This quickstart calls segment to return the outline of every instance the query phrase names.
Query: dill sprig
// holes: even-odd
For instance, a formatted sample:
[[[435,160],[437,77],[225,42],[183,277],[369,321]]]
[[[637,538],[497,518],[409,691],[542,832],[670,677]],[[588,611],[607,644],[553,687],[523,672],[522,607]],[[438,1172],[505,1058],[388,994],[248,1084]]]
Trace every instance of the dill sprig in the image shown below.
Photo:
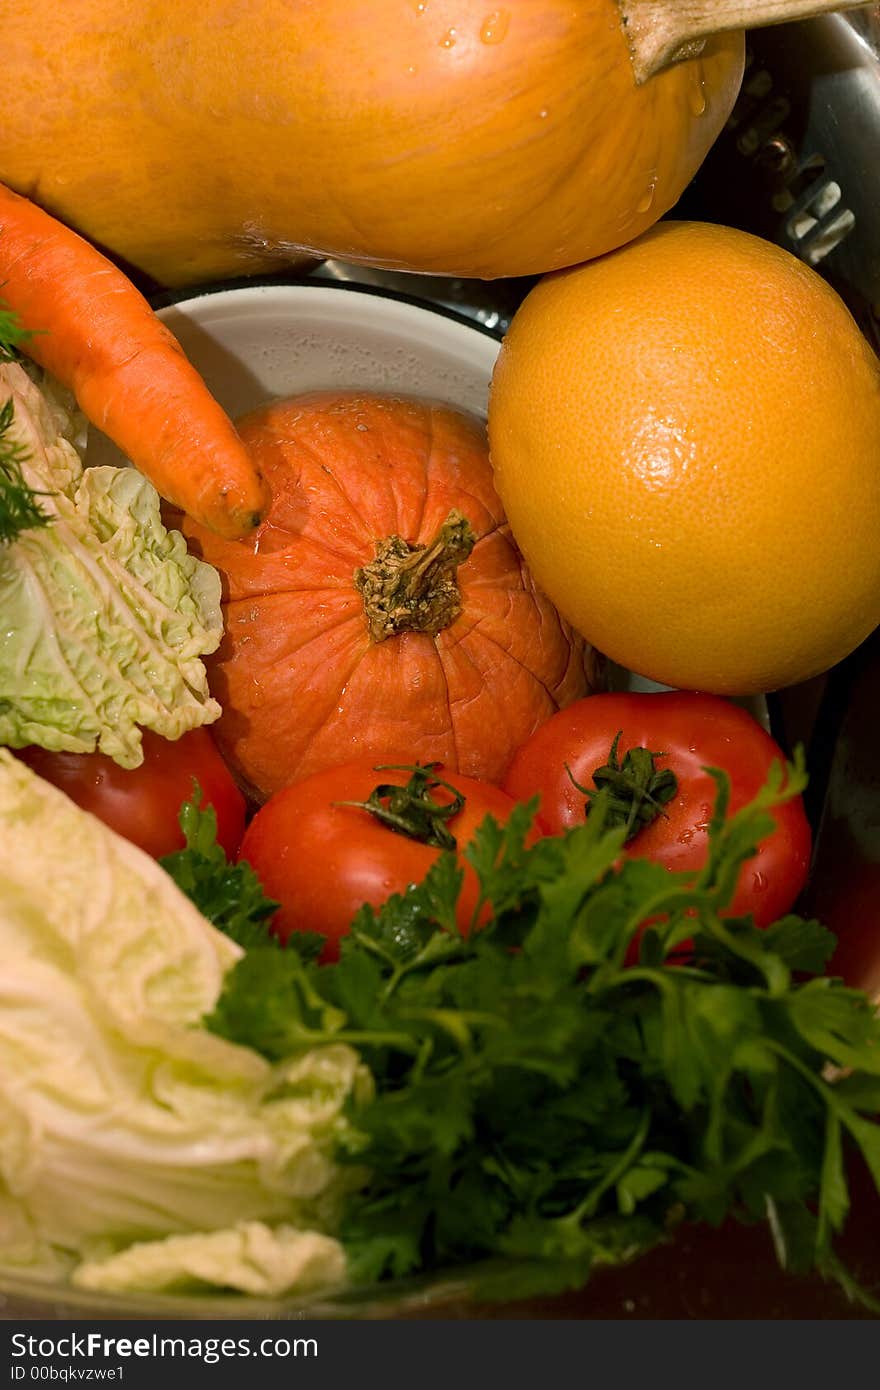
[[[0,546],[8,545],[17,539],[22,532],[48,525],[52,518],[40,505],[39,498],[46,495],[30,487],[25,479],[22,466],[28,456],[26,448],[18,441],[9,436],[15,416],[13,400],[9,397],[0,408]]]
[[[32,335],[31,331],[22,327],[14,310],[4,307],[0,303],[0,361],[8,361],[17,359],[19,345]]]
[[[39,497],[49,495],[31,488],[24,477],[23,466],[28,457],[27,449],[18,441],[10,437],[14,419],[14,405],[11,396],[0,408],[0,547],[10,544],[25,531],[45,526],[51,522],[51,517],[40,504]],[[19,345],[31,336],[31,331],[22,327],[15,311],[0,304],[0,362],[16,361]]]

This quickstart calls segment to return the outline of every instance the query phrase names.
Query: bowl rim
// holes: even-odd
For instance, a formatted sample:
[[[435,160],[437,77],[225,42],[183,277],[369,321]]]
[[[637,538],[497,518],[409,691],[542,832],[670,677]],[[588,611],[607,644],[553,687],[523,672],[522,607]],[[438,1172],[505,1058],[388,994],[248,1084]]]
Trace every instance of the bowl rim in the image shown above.
[[[0,1269],[0,1321],[25,1319],[47,1321],[93,1318],[144,1320],[233,1321],[313,1319],[331,1321],[391,1320],[403,1313],[428,1312],[458,1301],[470,1301],[480,1280],[504,1267],[502,1261],[489,1259],[480,1263],[417,1274],[366,1284],[329,1285],[307,1290],[255,1295],[242,1290],[204,1286],[183,1291],[93,1290],[68,1282],[19,1271],[10,1265]],[[490,1296],[474,1304],[489,1308],[495,1300]]]
[[[239,276],[219,281],[209,281],[193,286],[159,291],[147,296],[149,304],[155,312],[226,293],[257,288],[263,288],[312,293],[328,291],[333,294],[342,293],[395,302],[447,320],[463,328],[471,330],[499,345],[503,340],[504,332],[481,323],[472,317],[449,306],[400,290],[353,280],[319,280],[312,278],[293,279],[284,275]]]

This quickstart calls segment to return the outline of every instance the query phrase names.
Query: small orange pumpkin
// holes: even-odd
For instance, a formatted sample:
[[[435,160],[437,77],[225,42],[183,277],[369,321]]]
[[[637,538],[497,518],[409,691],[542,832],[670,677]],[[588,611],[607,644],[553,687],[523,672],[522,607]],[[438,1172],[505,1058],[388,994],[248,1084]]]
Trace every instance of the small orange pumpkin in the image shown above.
[[[272,403],[239,421],[241,436],[267,477],[273,499],[266,521],[246,542],[225,542],[186,517],[182,524],[192,546],[223,575],[226,632],[211,666],[212,689],[225,710],[215,730],[221,749],[241,781],[258,799],[323,768],[365,755],[380,761],[407,748],[412,761],[441,761],[447,768],[491,781],[501,779],[516,748],[552,713],[594,688],[598,660],[535,586],[511,537],[493,482],[483,423],[440,404],[336,391]]]

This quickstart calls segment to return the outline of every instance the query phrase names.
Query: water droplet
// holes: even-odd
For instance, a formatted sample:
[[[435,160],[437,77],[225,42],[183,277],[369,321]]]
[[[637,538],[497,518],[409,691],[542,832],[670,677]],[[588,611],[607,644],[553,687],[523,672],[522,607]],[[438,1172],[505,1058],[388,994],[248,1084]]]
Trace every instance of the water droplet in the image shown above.
[[[689,93],[689,104],[691,112],[695,116],[700,116],[704,114],[706,110],[707,104],[704,79],[701,75],[697,75]]]
[[[416,72],[416,67],[413,65],[409,65],[407,68],[407,73],[410,75],[414,75]]]
[[[456,29],[453,27],[448,29],[445,35],[441,41],[441,46],[450,50],[454,45],[456,41]]]
[[[545,119],[548,117],[549,113],[547,108],[542,108],[539,112],[539,119]]]
[[[658,179],[656,169],[650,175],[648,187],[645,193],[636,206],[636,213],[643,214],[649,212],[654,202],[656,188]]]
[[[510,19],[510,13],[506,10],[498,10],[486,15],[480,30],[480,40],[486,44],[496,44],[501,42],[505,37],[508,30]]]
[[[416,13],[420,15],[426,13],[428,6],[428,0],[414,0],[413,7]]]

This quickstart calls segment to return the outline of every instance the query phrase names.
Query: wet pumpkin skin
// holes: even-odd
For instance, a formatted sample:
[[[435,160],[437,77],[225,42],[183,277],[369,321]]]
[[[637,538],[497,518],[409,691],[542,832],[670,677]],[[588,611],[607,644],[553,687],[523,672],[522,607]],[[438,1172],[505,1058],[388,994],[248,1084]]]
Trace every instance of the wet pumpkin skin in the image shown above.
[[[509,532],[492,480],[484,428],[475,418],[432,403],[344,392],[311,394],[258,409],[237,423],[244,442],[263,468],[273,499],[265,523],[246,542],[226,542],[185,518],[181,524],[193,550],[218,568],[223,579],[226,633],[218,652],[208,660],[211,689],[225,710],[213,733],[237,776],[258,801],[323,768],[366,756],[380,762],[405,750],[411,762],[432,762],[486,781],[499,781],[516,749],[552,713],[588,692],[596,679],[596,658],[536,589]],[[451,568],[450,583],[428,593],[414,625],[381,638],[364,602],[371,585],[355,578],[368,573],[382,543],[395,536],[407,547],[430,547],[454,513],[463,514],[473,533],[473,548]],[[433,633],[431,618],[446,625]]]
[[[369,0],[233,0],[180,5],[179,0],[77,0],[77,4],[11,7],[4,19],[4,93],[0,98],[0,180],[29,196],[135,269],[168,286],[286,268],[313,252],[381,266],[486,278],[535,274],[587,260],[637,236],[673,205],[700,165],[732,108],[743,72],[744,38],[737,33],[710,39],[702,54],[636,86],[615,0],[507,0]]]

